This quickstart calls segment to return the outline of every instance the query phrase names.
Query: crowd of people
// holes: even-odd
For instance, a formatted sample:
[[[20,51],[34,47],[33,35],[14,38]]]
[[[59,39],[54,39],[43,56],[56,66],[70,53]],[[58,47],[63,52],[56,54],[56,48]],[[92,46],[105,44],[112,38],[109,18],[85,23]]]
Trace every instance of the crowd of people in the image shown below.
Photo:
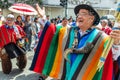
[[[35,16],[25,15],[19,15],[15,18],[16,17],[12,14],[8,14],[5,18],[1,15],[0,16],[0,56],[2,63],[2,69],[5,74],[9,74],[11,71],[12,67],[11,58],[18,58],[17,59],[17,64],[18,68],[23,70],[26,66],[27,62],[26,54],[23,53],[26,52],[34,50],[35,54],[32,63],[29,69],[35,72],[40,73],[40,79],[38,80],[44,80],[46,77],[58,80],[119,80],[120,78],[120,45],[120,26],[119,22],[117,28],[116,26],[114,27],[115,23],[115,19],[114,21],[110,21],[109,19],[103,19],[101,20],[98,14],[94,9],[92,6],[85,4],[80,4],[75,7],[74,10],[76,16],[76,20],[73,20],[72,15],[68,20],[65,16],[61,19],[59,15],[57,18],[52,18],[50,21],[50,16],[48,15],[42,14],[42,9],[38,6],[40,5],[36,5],[36,9],[38,13],[39,17]],[[12,47],[10,51],[6,46],[11,45],[11,48],[14,44],[18,46],[16,46]],[[108,42],[111,38],[114,39],[112,43]],[[35,41],[34,43],[34,47],[31,46],[33,41]],[[14,53],[15,57],[13,57],[12,53],[13,55]],[[110,48],[110,44],[112,44],[112,45]]]

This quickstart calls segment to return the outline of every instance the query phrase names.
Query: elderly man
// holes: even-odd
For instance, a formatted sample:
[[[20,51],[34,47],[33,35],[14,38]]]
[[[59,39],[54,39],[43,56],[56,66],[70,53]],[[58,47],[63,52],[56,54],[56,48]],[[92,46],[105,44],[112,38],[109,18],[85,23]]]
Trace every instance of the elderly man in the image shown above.
[[[84,4],[80,4],[74,8],[75,15],[77,16],[77,22],[78,27],[64,27],[59,29],[53,25],[48,22],[45,21],[45,26],[42,34],[39,41],[37,49],[35,53],[35,54],[32,65],[31,65],[30,69],[41,74],[46,75],[52,77],[56,79],[65,80],[99,80],[103,79],[108,80],[112,80],[112,70],[108,71],[111,73],[110,74],[106,73],[105,75],[107,76],[103,76],[102,74],[105,70],[106,72],[107,70],[106,68],[103,72],[104,64],[104,63],[108,54],[109,53],[105,50],[110,50],[105,48],[108,44],[107,41],[111,38],[103,32],[100,31],[92,27],[98,25],[98,24],[100,20],[98,13],[94,10],[94,8],[88,5]],[[110,36],[115,39],[114,45],[115,44],[119,44],[119,41],[116,41],[120,39],[120,34],[119,36],[120,31],[118,30],[112,31]],[[42,17],[40,18],[44,18],[45,12],[46,11],[42,10],[37,4],[37,8],[38,14]],[[109,68],[107,69],[112,69],[112,65],[107,67]],[[105,77],[109,76],[109,79]],[[55,37],[58,36],[59,38]],[[65,60],[64,58],[65,55]],[[97,64],[100,63],[99,65]]]
[[[6,24],[1,26],[0,29],[0,56],[2,63],[1,61],[2,67],[2,69],[3,73],[8,74],[11,72],[12,66],[11,59],[17,57],[17,65],[19,68],[20,69],[24,69],[26,65],[27,61],[26,59],[26,55],[21,53],[22,48],[21,51],[19,47],[19,50],[17,46],[15,46],[18,39],[19,39],[23,36],[20,34],[20,31],[16,25],[14,23],[14,15],[10,14],[8,14],[6,18]],[[18,54],[20,55],[17,55]]]

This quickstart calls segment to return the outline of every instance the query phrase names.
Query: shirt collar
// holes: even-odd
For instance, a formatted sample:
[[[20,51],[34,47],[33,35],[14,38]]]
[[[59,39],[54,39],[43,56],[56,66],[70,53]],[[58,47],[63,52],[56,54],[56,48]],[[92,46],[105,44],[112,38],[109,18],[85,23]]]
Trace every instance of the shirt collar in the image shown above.
[[[8,29],[14,29],[14,26],[11,27],[7,25],[5,27]]]
[[[93,31],[95,28],[92,28],[92,27],[87,30],[83,32],[79,27],[75,27],[75,30],[76,28],[79,32],[81,36],[85,36],[84,35],[89,33]]]
[[[81,36],[83,36],[90,33],[91,32],[96,28],[89,28],[88,30],[84,31],[84,32],[79,29],[79,32]]]

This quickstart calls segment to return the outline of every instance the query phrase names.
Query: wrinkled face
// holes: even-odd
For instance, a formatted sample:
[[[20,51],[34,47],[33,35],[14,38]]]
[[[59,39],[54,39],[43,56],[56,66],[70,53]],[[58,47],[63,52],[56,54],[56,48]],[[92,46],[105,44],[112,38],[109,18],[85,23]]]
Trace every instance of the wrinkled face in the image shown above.
[[[12,26],[14,25],[14,19],[12,18],[7,18],[6,21],[7,25],[11,27]]]
[[[84,9],[80,9],[78,14],[77,15],[77,24],[80,29],[84,31],[85,31],[93,25],[94,17],[88,10]]]

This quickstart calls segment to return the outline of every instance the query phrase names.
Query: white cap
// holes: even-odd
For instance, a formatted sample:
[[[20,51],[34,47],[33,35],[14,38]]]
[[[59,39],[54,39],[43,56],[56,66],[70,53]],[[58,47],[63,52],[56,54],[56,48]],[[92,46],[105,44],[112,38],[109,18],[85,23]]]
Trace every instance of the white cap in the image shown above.
[[[14,19],[14,15],[10,14],[9,15],[8,13],[7,18],[11,18]]]
[[[108,23],[108,20],[106,19],[101,20],[102,22],[105,21],[103,22]]]

